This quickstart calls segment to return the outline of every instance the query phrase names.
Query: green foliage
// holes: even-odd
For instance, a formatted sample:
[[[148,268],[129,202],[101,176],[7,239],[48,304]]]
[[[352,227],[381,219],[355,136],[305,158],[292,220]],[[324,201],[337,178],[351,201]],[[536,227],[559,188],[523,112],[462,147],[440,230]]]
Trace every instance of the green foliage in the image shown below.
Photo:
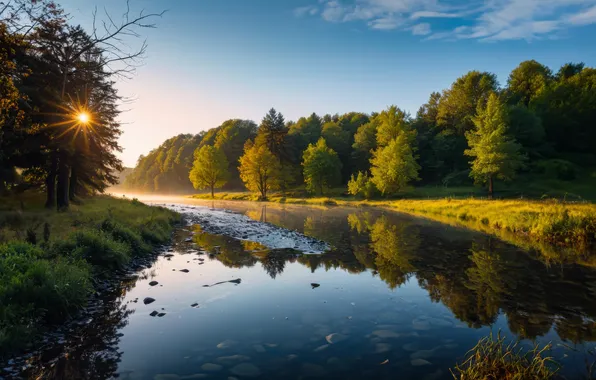
[[[383,195],[390,194],[394,194],[404,189],[410,181],[418,179],[418,171],[420,167],[417,163],[411,146],[408,141],[407,135],[403,134],[392,140],[387,146],[379,148],[375,151],[371,160],[371,171],[373,184],[380,190]]]
[[[457,79],[450,88],[444,91],[438,104],[437,115],[437,125],[442,129],[450,131],[461,136],[466,132],[473,129],[474,125],[473,120],[478,104],[486,102],[490,94],[498,90],[498,83],[495,75],[491,73],[485,72],[472,71]]]
[[[578,171],[576,165],[568,161],[560,159],[551,159],[547,160],[543,160],[537,161],[533,163],[533,172],[543,175],[548,178],[556,178],[561,180],[568,181],[574,180],[577,176]]]
[[[110,234],[103,231],[91,230],[83,230],[73,233],[68,240],[58,243],[53,247],[57,256],[60,253],[85,260],[93,265],[111,270],[123,268],[129,261],[131,257],[131,248],[124,242],[114,240]]]
[[[355,196],[359,196],[365,199],[369,199],[373,198],[377,194],[377,190],[374,184],[371,179],[366,172],[358,172],[356,179],[353,174],[348,184],[348,193]]]
[[[313,193],[318,192],[322,195],[324,190],[337,185],[341,182],[341,171],[342,165],[337,154],[334,150],[327,146],[325,138],[320,138],[316,145],[310,144],[304,153],[303,157],[304,177],[307,190]]]
[[[530,350],[524,350],[517,341],[507,343],[500,333],[495,337],[491,335],[481,339],[476,346],[469,351],[463,363],[457,365],[452,372],[455,378],[470,380],[499,379],[516,380],[544,380],[553,379],[558,371],[559,366],[547,353],[551,348],[550,344],[543,347],[536,345]]]
[[[212,146],[207,145],[200,148],[195,154],[195,160],[192,168],[190,172],[190,179],[196,189],[203,189],[207,188],[211,190],[212,197],[215,188],[221,188],[227,181],[229,177],[228,164],[227,158],[222,150]]]
[[[552,73],[550,69],[534,60],[521,62],[510,74],[508,80],[508,86],[506,91],[506,95],[510,104],[517,105],[519,104],[527,107],[546,90],[552,77]]]
[[[489,182],[489,193],[493,192],[493,178],[509,180],[515,176],[517,170],[524,165],[525,157],[520,153],[521,147],[514,139],[507,136],[508,121],[505,108],[496,94],[492,93],[485,106],[479,105],[478,116],[473,119],[476,129],[466,134],[470,148],[465,151],[466,155],[473,157],[471,176],[481,183]]]
[[[248,190],[259,193],[262,199],[266,199],[267,194],[270,190],[279,189],[281,180],[281,164],[278,158],[268,149],[266,145],[256,145],[250,141],[245,145],[244,154],[239,160],[240,164],[239,168],[240,176]]]
[[[412,130],[411,125],[410,118],[408,114],[395,106],[391,106],[386,110],[382,111],[376,118],[379,124],[376,135],[377,145],[381,147],[389,145],[391,141],[402,135],[404,135],[410,143],[416,136],[416,131]]]

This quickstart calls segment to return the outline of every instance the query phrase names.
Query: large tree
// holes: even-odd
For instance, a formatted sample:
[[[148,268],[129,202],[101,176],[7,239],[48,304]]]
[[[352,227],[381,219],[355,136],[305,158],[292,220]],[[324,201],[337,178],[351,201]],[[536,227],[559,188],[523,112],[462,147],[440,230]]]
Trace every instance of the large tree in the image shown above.
[[[204,146],[196,152],[194,163],[189,175],[192,183],[195,189],[210,189],[212,199],[214,196],[214,188],[221,188],[227,181],[230,175],[228,171],[228,162],[226,156],[222,150],[212,146]]]
[[[261,199],[266,199],[268,191],[280,188],[281,172],[281,164],[278,158],[270,151],[266,145],[258,145],[249,140],[244,147],[244,154],[239,160],[240,165],[239,167],[240,177],[243,181],[247,189],[260,194]]]
[[[473,120],[476,128],[465,135],[470,148],[465,151],[466,156],[473,157],[471,176],[481,183],[488,183],[488,192],[491,197],[493,193],[493,182],[495,178],[509,180],[515,176],[517,170],[523,166],[525,158],[520,152],[522,147],[511,137],[507,133],[508,124],[506,107],[495,93],[489,96],[486,105],[479,105],[478,114]]]
[[[303,157],[304,177],[307,190],[311,192],[318,192],[322,195],[324,190],[340,184],[341,180],[341,171],[342,165],[337,153],[332,148],[328,147],[324,138],[320,138],[316,145],[310,144],[304,153]]]
[[[542,92],[546,90],[552,77],[552,73],[550,69],[534,60],[529,60],[521,63],[510,73],[507,84],[506,95],[510,104],[517,105],[522,105],[528,108],[532,101],[539,97]]]
[[[394,194],[402,190],[413,180],[418,179],[418,172],[420,167],[416,161],[410,139],[404,133],[396,138],[392,139],[387,146],[378,148],[373,154],[371,161],[371,165],[372,182],[384,195],[389,194]]]

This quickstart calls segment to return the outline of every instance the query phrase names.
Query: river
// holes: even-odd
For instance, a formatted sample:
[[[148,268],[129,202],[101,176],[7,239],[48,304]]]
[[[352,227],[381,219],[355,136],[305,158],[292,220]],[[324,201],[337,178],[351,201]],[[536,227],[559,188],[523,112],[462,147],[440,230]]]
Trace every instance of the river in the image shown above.
[[[500,331],[508,337],[523,339],[522,344],[529,347],[534,343],[553,343],[550,354],[563,365],[563,376],[576,379],[586,373],[586,363],[594,360],[592,352],[596,338],[596,270],[576,265],[548,265],[531,252],[525,252],[494,237],[406,215],[372,208],[324,207],[146,197],[143,201],[175,208],[192,216],[195,223],[176,231],[173,246],[162,253],[151,267],[129,278],[119,291],[104,297],[105,311],[42,355],[29,372],[46,378],[139,379],[169,380],[186,379],[310,379],[403,379],[436,380],[453,378],[449,371],[481,337]],[[221,209],[231,210],[234,228],[230,228]],[[145,305],[147,296],[155,300]]]

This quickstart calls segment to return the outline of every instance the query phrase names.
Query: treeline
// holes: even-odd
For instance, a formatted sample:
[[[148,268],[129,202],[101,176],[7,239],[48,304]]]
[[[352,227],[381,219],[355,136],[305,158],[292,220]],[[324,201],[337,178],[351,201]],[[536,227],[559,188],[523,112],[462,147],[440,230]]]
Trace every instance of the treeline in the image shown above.
[[[488,72],[471,71],[456,80],[447,90],[432,93],[414,117],[394,105],[381,112],[369,114],[356,113],[320,116],[316,114],[286,122],[282,114],[273,109],[266,114],[258,128],[252,121],[228,120],[221,126],[195,136],[181,135],[171,139],[145,157],[140,158],[136,169],[126,180],[127,188],[147,191],[189,191],[194,184],[195,189],[238,188],[241,184],[264,197],[273,189],[284,190],[303,185],[312,193],[322,193],[334,186],[347,185],[350,193],[368,198],[378,194],[396,194],[410,184],[439,184],[448,186],[484,184],[492,194],[494,180],[510,180],[521,173],[547,179],[572,180],[585,168],[596,166],[596,70],[572,63],[564,65],[555,73],[545,66],[533,60],[523,62],[510,73],[505,87],[500,86],[495,75]]]
[[[94,21],[94,25],[104,25],[88,32],[79,26],[70,24],[71,18],[52,0],[13,0],[0,4],[0,195],[34,189],[46,191],[46,208],[65,209],[81,195],[104,191],[108,186],[117,183],[122,164],[115,154],[122,149],[117,143],[122,130],[118,121],[120,97],[114,87],[115,79],[131,75],[146,49],[146,44],[132,50],[120,39],[124,35],[138,35],[138,28],[152,27],[151,20],[156,14],[141,14],[136,17],[127,11],[121,21],[107,15],[109,22]]]

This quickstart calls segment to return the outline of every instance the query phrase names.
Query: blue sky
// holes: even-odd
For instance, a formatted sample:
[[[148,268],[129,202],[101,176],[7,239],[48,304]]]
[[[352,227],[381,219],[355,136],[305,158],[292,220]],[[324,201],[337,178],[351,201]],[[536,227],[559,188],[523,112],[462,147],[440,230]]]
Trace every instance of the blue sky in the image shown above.
[[[535,59],[557,70],[560,65],[570,61],[596,66],[596,0],[215,0],[131,0],[132,12],[169,10],[157,23],[158,29],[141,30],[149,45],[146,59],[134,78],[118,83],[121,94],[135,99],[121,116],[124,132],[120,144],[126,149],[121,156],[127,166],[134,165],[139,155],[146,153],[171,136],[181,133],[194,133],[214,127],[231,118],[248,118],[258,122],[269,108],[274,107],[293,120],[314,112],[321,114],[353,111],[370,112],[395,104],[414,114],[432,91],[441,91],[470,69],[497,73],[501,84],[505,84],[509,72],[523,60]],[[61,2],[76,23],[89,27],[93,10],[97,4],[100,19],[104,9],[117,18],[125,9],[124,0],[66,0]],[[134,46],[142,41],[133,39],[128,42]]]

